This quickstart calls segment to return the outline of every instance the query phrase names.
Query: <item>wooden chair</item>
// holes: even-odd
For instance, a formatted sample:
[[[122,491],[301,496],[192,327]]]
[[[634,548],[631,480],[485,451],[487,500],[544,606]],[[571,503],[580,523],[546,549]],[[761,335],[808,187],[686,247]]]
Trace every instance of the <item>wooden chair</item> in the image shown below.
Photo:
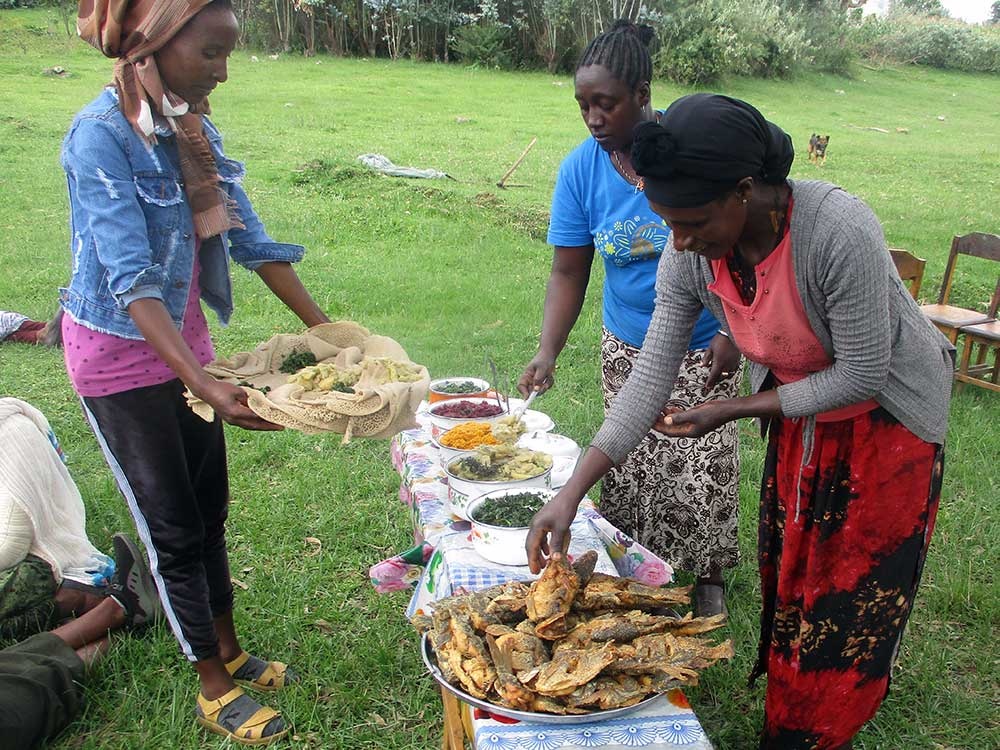
[[[903,282],[907,284],[912,297],[916,300],[922,283],[926,260],[917,257],[905,250],[889,248],[889,250],[898,273]]]
[[[961,328],[988,322],[993,317],[976,311],[947,304],[953,279],[957,257],[961,254],[992,260],[1000,262],[1000,236],[986,233],[972,233],[967,235],[954,236],[937,303],[921,306],[922,311],[942,332],[954,344],[957,340]]]
[[[955,376],[958,383],[957,389],[961,389],[964,383],[969,383],[995,391],[1000,392],[1000,321],[994,319],[988,322],[963,327],[959,330],[965,337],[965,344],[958,371]],[[1000,281],[999,279],[990,304],[989,313],[991,318],[995,318],[1000,307]]]

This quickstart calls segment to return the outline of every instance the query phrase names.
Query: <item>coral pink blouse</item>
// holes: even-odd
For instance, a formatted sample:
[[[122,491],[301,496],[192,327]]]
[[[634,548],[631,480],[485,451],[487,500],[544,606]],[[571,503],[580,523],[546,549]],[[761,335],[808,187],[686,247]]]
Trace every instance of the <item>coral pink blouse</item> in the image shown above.
[[[711,261],[716,280],[707,288],[721,299],[733,339],[744,356],[769,368],[779,385],[794,382],[829,367],[832,363],[810,325],[795,280],[790,231],[786,233],[781,242],[765,260],[756,266],[757,292],[751,304],[745,305],[725,259]],[[823,422],[848,419],[876,408],[878,404],[873,398],[863,402],[816,414],[816,420]]]

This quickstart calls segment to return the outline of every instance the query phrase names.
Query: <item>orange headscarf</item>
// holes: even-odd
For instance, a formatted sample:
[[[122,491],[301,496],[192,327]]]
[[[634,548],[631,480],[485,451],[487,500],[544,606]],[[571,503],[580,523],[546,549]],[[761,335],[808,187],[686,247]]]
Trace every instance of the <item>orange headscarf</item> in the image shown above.
[[[242,227],[231,200],[220,186],[215,160],[203,130],[201,115],[210,112],[207,99],[193,107],[166,88],[161,78],[153,55],[181,30],[188,21],[209,4],[212,0],[80,0],[77,25],[79,36],[108,57],[115,58],[114,79],[122,111],[137,133],[151,144],[156,142],[153,110],[165,118],[177,137],[181,169],[197,235],[204,239],[235,227]]]

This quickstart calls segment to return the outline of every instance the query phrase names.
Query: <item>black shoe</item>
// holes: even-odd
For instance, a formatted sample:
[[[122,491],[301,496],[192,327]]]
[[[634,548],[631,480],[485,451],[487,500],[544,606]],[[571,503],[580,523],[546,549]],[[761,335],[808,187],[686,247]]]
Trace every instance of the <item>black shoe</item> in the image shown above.
[[[698,583],[695,587],[694,613],[698,617],[709,617],[721,614],[728,614],[724,593],[724,588],[723,584],[705,583]]]
[[[132,629],[141,628],[162,619],[163,612],[155,585],[143,554],[128,537],[116,533],[113,537],[113,544],[116,570],[109,586],[109,593],[125,610],[126,626]]]

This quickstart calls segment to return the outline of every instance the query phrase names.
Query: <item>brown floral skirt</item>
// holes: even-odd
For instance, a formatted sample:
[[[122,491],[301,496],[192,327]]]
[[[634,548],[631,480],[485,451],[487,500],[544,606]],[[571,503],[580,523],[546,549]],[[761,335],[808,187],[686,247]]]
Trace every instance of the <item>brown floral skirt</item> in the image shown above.
[[[938,506],[943,468],[943,447],[919,439],[881,407],[852,419],[817,424],[810,441],[805,420],[777,419],[772,422],[761,495],[758,553],[763,597],[759,662],[753,676],[768,672],[762,747],[767,750],[826,750],[845,744],[873,716],[887,693],[891,668],[915,595]]]
[[[739,460],[737,423],[732,422],[701,438],[670,438],[651,430],[624,462],[604,476],[600,504],[601,513],[612,523],[676,568],[707,576],[711,567],[727,568],[735,566],[739,557],[737,537]],[[707,400],[732,398],[738,395],[740,372],[720,381],[708,395],[701,392],[710,370],[702,364],[704,350],[688,351],[681,365],[669,404],[688,409]],[[639,350],[622,341],[604,328],[601,351],[605,411],[628,378]]]

